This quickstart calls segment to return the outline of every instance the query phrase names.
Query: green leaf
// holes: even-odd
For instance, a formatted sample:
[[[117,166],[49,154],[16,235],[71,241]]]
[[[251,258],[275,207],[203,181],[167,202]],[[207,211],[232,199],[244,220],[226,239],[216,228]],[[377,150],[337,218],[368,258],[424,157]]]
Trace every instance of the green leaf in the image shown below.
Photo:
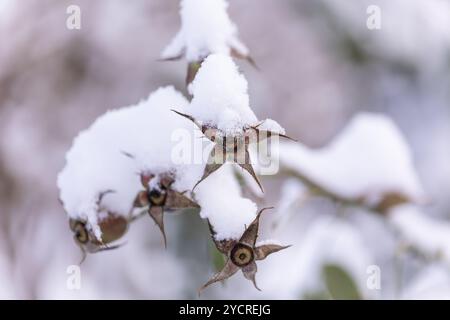
[[[214,267],[215,271],[219,271],[222,270],[225,264],[225,259],[224,255],[220,252],[218,251],[213,242],[213,241],[208,242],[210,243],[209,247],[210,247],[211,260]]]
[[[351,277],[344,269],[337,265],[332,264],[328,264],[323,266],[323,276],[325,283],[326,287],[328,290],[332,299],[341,300],[358,300],[362,299],[362,297],[358,290],[357,286]]]

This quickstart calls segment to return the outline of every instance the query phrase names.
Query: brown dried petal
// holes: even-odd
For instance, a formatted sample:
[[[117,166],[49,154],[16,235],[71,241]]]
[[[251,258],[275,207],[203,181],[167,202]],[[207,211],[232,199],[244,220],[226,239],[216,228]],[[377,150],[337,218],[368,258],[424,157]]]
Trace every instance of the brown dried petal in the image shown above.
[[[215,237],[216,233],[208,218],[208,224],[211,236],[212,239],[218,251],[225,255],[229,255],[228,254],[232,248],[236,243],[236,240],[216,240]]]
[[[252,249],[255,245],[257,237],[258,237],[259,223],[260,216],[262,212],[268,209],[273,209],[273,207],[266,207],[268,208],[264,208],[259,211],[256,217],[253,221],[247,228],[244,232],[239,241],[252,247]]]
[[[200,207],[197,203],[193,201],[183,194],[173,190],[168,189],[170,190],[167,190],[167,196],[166,201],[164,207],[169,209],[188,208],[198,208]]]
[[[267,256],[271,254],[287,248],[291,245],[283,246],[275,244],[266,244],[268,245],[263,245],[259,246],[254,249],[255,253],[255,256],[256,260],[262,260],[266,258]]]
[[[263,193],[264,193],[264,190],[255,172],[254,171],[252,164],[250,162],[250,157],[248,152],[246,149],[245,154],[245,163],[237,163],[240,167],[247,171],[254,179]]]
[[[275,136],[285,138],[296,142],[297,140],[294,139],[284,134],[279,133],[271,131],[258,129],[257,126],[255,126],[247,129],[244,134],[247,139],[246,138],[246,143],[249,144],[254,144],[258,143]],[[261,122],[258,126],[262,124]]]
[[[165,174],[161,177],[160,181],[160,185],[165,188],[168,189],[173,183],[174,182],[174,178],[169,174]]]
[[[165,247],[167,247],[166,235],[165,234],[163,217],[164,215],[164,211],[163,207],[159,206],[151,206],[149,209],[149,214],[152,218],[161,231],[162,235],[163,235],[164,243]]]
[[[248,61],[255,69],[259,70],[259,68],[254,60],[251,56],[247,54],[248,55],[243,54],[240,52],[235,48],[231,47],[230,50],[230,55],[235,58],[239,59],[243,59]]]
[[[230,277],[236,273],[239,269],[240,268],[235,265],[234,265],[230,259],[228,259],[225,264],[224,268],[220,271],[213,275],[213,277],[204,285],[198,290],[199,296],[201,292],[201,291],[210,285],[216,282],[224,280]]]
[[[253,262],[246,266],[242,268],[242,271],[246,279],[251,280],[257,290],[261,291],[261,289],[257,286],[255,276],[257,272],[257,266],[255,262],[253,260]]]
[[[103,244],[110,243],[122,237],[126,232],[128,228],[128,221],[124,217],[118,216],[110,216],[100,221],[99,226],[102,232],[102,240]]]
[[[223,164],[223,162],[216,162],[216,157],[215,148],[213,148],[210,153],[208,161],[205,167],[203,175],[201,179],[197,182],[193,188],[193,191],[197,186],[197,185],[203,181],[205,179],[211,174],[219,169]]]
[[[148,189],[148,187],[149,183],[154,176],[153,174],[145,174],[143,173],[140,175],[141,181],[142,186],[146,189]]]
[[[149,201],[147,191],[140,191],[137,195],[133,203],[133,207],[138,208],[140,208],[148,206],[150,204]]]

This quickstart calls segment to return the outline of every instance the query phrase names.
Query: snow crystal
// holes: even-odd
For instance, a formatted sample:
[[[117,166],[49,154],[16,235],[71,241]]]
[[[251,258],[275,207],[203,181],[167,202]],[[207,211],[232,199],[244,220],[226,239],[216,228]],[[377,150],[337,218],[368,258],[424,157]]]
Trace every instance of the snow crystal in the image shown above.
[[[230,19],[227,12],[228,4],[227,0],[182,0],[180,13],[181,17],[181,28],[173,40],[164,50],[161,55],[163,59],[178,57],[184,54],[189,62],[200,61],[211,53],[215,53],[230,54],[230,50],[234,49],[240,54],[245,56],[248,54],[248,50],[242,42],[237,38],[237,29],[235,25]]]
[[[327,146],[321,149],[315,150],[310,149],[298,143],[281,143],[279,152],[281,165],[293,170],[326,190],[346,199],[357,199],[362,198],[373,204],[381,199],[385,193],[394,192],[406,195],[413,201],[423,202],[425,198],[424,192],[419,181],[414,168],[409,148],[401,133],[392,120],[385,116],[367,113],[360,113],[352,119],[349,125]]]
[[[433,219],[427,216],[416,207],[411,205],[404,205],[402,206],[396,207],[389,211],[389,217],[391,221],[406,239],[410,243],[431,256],[441,256],[448,264],[450,261],[450,222],[446,222]]]

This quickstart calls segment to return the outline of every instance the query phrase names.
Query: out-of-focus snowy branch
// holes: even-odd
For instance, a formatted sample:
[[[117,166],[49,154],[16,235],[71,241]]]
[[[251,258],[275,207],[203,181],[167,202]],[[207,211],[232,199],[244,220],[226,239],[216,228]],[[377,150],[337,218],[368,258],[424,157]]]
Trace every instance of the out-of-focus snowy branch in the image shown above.
[[[409,149],[400,131],[390,119],[381,115],[362,113],[354,117],[343,131],[335,138],[331,144],[321,149],[314,150],[299,144],[286,143],[280,145],[280,161],[282,166],[301,180],[310,188],[312,193],[325,196],[348,205],[362,206],[385,214],[391,207],[404,203],[411,203],[424,204],[427,199],[415,171]]]

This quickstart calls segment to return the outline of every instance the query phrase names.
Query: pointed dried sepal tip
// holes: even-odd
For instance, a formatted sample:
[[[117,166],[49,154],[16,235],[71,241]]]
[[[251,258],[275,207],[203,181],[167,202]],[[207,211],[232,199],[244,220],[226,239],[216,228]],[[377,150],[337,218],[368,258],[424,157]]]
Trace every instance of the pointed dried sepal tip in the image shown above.
[[[171,111],[191,121],[196,124],[198,123],[195,119],[195,118],[187,114],[185,114],[174,109],[171,109]]]
[[[186,196],[182,193],[169,189],[167,191],[167,196],[165,206],[168,208],[174,209],[195,208],[200,208],[200,206],[195,202]]]
[[[238,164],[238,165],[250,174],[253,178],[257,184],[263,194],[264,192],[264,190],[262,185],[254,170],[252,165],[249,163],[246,163],[242,164]]]
[[[184,54],[184,49],[183,51],[176,55],[165,57],[161,57],[156,60],[162,62],[173,61],[177,61],[183,58]]]
[[[256,289],[259,291],[261,291],[261,290],[257,285],[256,280],[257,266],[255,262],[253,260],[253,262],[246,266],[242,268],[242,272],[243,272],[245,278],[251,281]]]
[[[288,248],[292,246],[291,245],[281,246],[283,245],[273,244],[265,244],[267,245],[262,245],[255,248],[255,259],[258,260],[262,260],[266,258],[267,256],[271,254]]]
[[[79,266],[81,266],[86,259],[87,255],[86,250],[81,246],[79,246],[81,251],[82,255],[81,259],[79,263]]]
[[[198,294],[200,297],[201,292],[207,287],[212,284],[219,281],[222,281],[230,277],[236,273],[239,269],[239,267],[234,264],[231,260],[232,259],[228,259],[224,266],[222,270],[213,275],[213,277],[206,283],[201,287],[198,290]]]
[[[257,70],[259,71],[260,69],[253,58],[247,53],[248,54],[244,54],[240,52],[236,49],[235,48],[231,48],[230,51],[230,55],[234,58],[245,60]]]
[[[259,229],[259,225],[260,217],[263,212],[267,210],[273,209],[275,207],[265,207],[267,208],[262,208],[258,213],[255,218],[252,222],[246,229],[240,239],[239,242],[244,243],[252,247],[254,247],[258,236]]]
[[[160,230],[162,234],[165,248],[167,248],[167,241],[164,226],[164,221],[163,217],[164,211],[163,207],[159,206],[151,206],[148,211],[148,213]]]
[[[195,184],[192,190],[196,190],[194,189],[204,180],[210,175],[219,169],[224,163],[223,159],[217,159],[216,154],[216,148],[213,148],[210,154],[202,176],[200,180]]]

